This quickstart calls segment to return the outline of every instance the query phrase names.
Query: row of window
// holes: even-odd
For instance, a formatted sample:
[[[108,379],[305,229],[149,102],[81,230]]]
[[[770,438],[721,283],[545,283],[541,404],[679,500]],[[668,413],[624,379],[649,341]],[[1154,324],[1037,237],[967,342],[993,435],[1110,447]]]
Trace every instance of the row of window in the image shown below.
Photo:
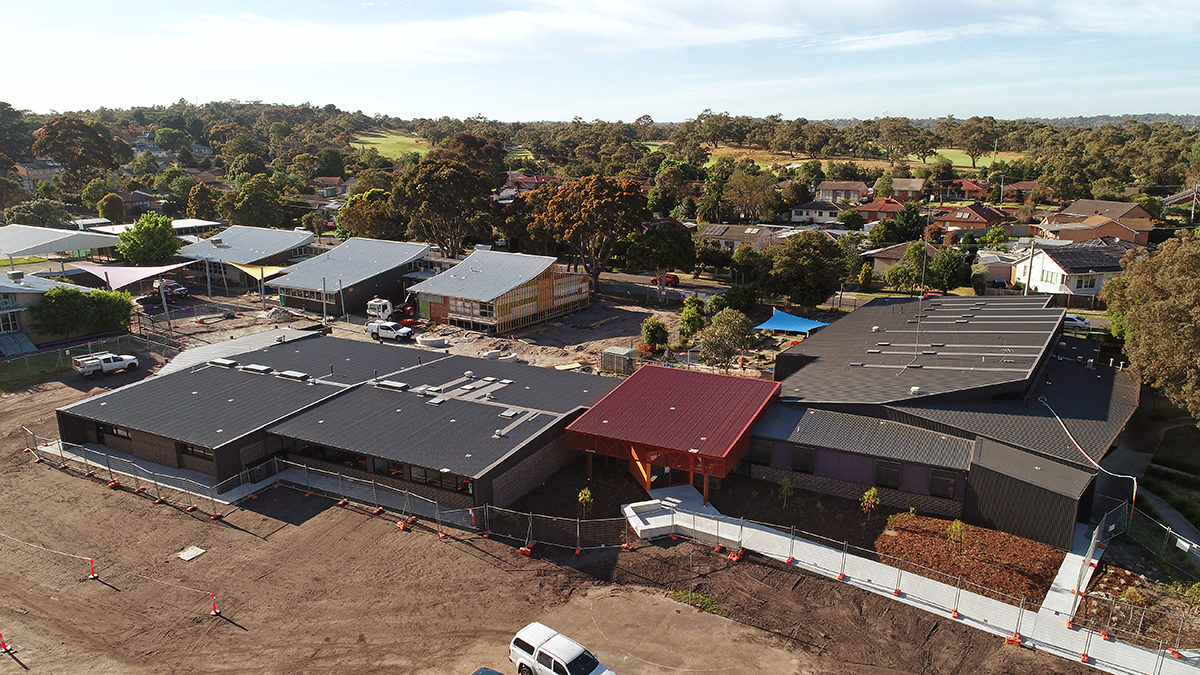
[[[131,433],[129,429],[103,423],[97,424],[97,434],[100,438],[101,444],[104,436],[110,436],[128,439],[131,439]]]
[[[493,303],[473,301],[460,298],[450,298],[448,310],[451,315],[477,317],[487,319],[491,319],[495,317],[495,311]]]
[[[1076,289],[1090,289],[1096,287],[1097,275],[1087,275],[1078,277],[1076,281]]]
[[[1056,284],[1065,284],[1066,279],[1066,275],[1050,270],[1042,270],[1041,281],[1044,282]]]
[[[9,312],[7,313],[0,314],[0,333],[11,332],[19,331],[19,326],[17,318],[20,312]]]
[[[213,451],[210,449],[190,444],[180,442],[176,444],[181,454],[192,456],[211,461],[214,457]]]
[[[875,486],[899,490],[901,483],[901,471],[902,463],[888,460],[875,459]],[[957,481],[957,473],[936,469],[931,469],[928,495],[953,500]],[[816,467],[816,450],[812,448],[793,446],[790,467],[793,472],[814,475]],[[746,462],[772,466],[772,441],[760,439],[753,439],[750,452],[746,455]]]

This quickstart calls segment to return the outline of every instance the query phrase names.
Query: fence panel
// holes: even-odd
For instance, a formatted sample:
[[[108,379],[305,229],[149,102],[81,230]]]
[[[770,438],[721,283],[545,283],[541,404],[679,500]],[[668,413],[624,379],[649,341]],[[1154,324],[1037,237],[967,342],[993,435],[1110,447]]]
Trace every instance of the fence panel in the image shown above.
[[[573,549],[578,548],[579,530],[578,520],[539,515],[533,515],[532,540],[545,545],[551,545]]]
[[[523,545],[530,540],[532,514],[522,513],[488,505],[486,509],[487,518],[486,526],[491,534],[517,541]]]

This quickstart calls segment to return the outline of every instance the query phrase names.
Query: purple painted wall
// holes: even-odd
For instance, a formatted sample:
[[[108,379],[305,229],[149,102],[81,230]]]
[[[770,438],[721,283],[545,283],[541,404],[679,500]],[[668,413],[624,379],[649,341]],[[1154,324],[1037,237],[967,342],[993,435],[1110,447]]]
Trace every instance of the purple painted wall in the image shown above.
[[[912,464],[906,464],[902,463],[900,474],[899,489],[908,492],[928,495],[930,491],[931,468],[925,466]]]
[[[816,460],[816,475],[822,476],[869,485],[875,485],[875,458],[822,449],[818,449]]]

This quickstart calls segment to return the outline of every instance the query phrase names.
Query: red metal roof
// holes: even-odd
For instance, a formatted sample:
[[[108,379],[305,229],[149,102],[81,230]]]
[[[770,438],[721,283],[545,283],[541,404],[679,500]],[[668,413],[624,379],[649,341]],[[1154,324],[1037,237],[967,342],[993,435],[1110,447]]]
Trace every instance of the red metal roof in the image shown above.
[[[701,456],[725,457],[748,432],[751,426],[767,406],[776,398],[781,384],[774,382],[650,365],[642,367],[566,428],[568,433],[584,434],[658,449],[688,453],[695,448]]]

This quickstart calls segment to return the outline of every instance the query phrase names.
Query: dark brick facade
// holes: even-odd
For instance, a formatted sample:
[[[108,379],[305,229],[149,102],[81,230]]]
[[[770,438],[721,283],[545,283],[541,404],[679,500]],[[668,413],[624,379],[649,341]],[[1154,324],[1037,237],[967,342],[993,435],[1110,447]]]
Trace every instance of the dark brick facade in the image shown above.
[[[758,465],[751,465],[751,477],[779,484],[786,477],[797,488],[859,501],[865,491],[874,486]],[[919,513],[949,518],[961,518],[963,511],[963,503],[958,501],[886,488],[877,487],[881,504],[903,508],[915,508]]]

